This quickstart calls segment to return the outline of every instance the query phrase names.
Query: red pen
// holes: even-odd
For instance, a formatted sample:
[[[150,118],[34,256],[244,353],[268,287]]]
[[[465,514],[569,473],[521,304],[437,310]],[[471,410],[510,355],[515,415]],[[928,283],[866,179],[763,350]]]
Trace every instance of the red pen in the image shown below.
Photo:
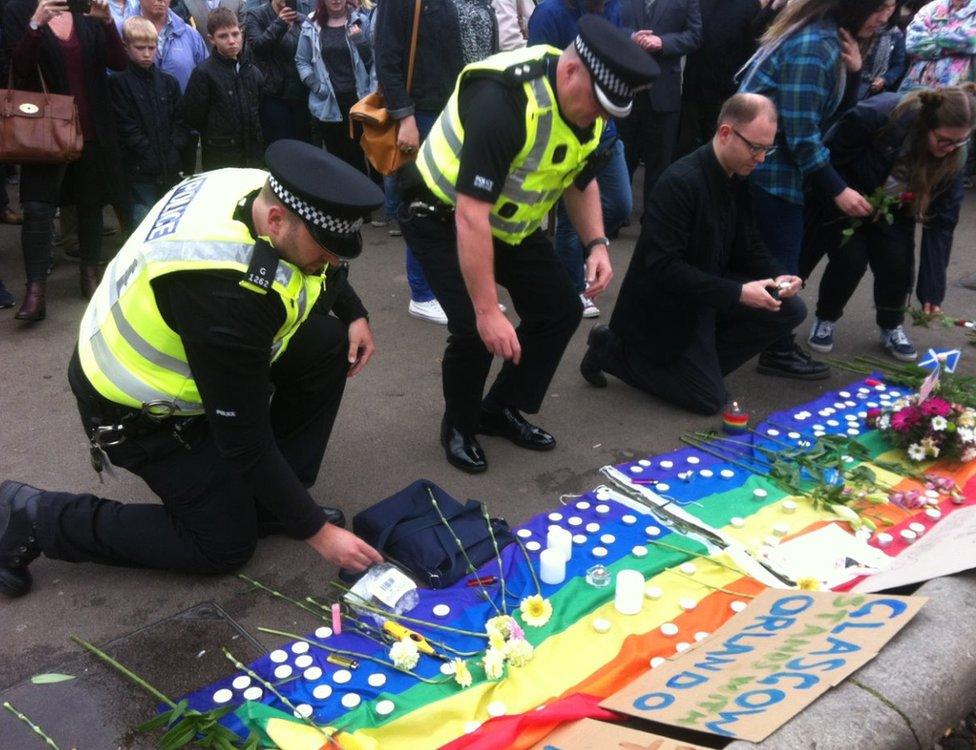
[[[487,576],[483,577],[470,579],[466,582],[468,587],[492,585],[497,583],[497,578],[493,576]]]

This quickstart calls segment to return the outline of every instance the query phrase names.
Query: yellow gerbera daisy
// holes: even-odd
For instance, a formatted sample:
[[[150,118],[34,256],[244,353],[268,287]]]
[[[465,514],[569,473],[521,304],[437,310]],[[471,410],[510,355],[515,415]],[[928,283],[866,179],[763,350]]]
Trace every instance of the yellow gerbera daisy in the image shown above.
[[[551,603],[540,595],[532,595],[522,600],[520,604],[520,611],[522,618],[526,625],[533,627],[542,627],[547,624],[552,614],[553,610]]]
[[[811,577],[804,578],[797,579],[797,586],[799,590],[817,591],[821,589],[821,584],[818,579]]]

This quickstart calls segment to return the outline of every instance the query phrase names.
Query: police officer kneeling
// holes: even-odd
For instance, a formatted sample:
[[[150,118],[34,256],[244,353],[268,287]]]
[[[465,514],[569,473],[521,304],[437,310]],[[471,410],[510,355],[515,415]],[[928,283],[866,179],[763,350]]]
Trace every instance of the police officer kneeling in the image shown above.
[[[635,92],[650,85],[658,73],[657,65],[623,32],[598,16],[580,18],[578,38],[564,51],[542,45],[500,54],[466,67],[460,75],[454,93],[420,149],[417,162],[401,172],[402,202],[399,209],[402,231],[448,317],[449,338],[442,365],[445,410],[440,437],[450,464],[474,474],[488,467],[475,433],[501,436],[524,448],[547,451],[556,445],[552,435],[525,420],[520,412],[537,413],[564,351],[582,316],[579,296],[540,226],[557,199],[564,196],[569,215],[588,251],[586,296],[594,297],[608,286],[611,271],[595,175],[602,166],[595,157],[605,118],[629,114]],[[521,321],[517,330],[499,309],[496,282],[508,288]],[[506,360],[493,387],[482,397],[493,354]]]
[[[361,251],[362,216],[383,202],[382,192],[356,170],[308,144],[278,140],[265,154],[270,173],[252,169],[224,169],[187,178],[158,203],[110,264],[82,319],[78,345],[69,367],[69,380],[91,443],[92,464],[100,471],[105,459],[140,476],[164,503],[124,504],[92,495],[47,492],[11,480],[0,485],[0,592],[12,597],[27,593],[32,582],[27,565],[41,553],[50,558],[201,573],[229,572],[249,560],[261,535],[281,531],[306,542],[333,564],[358,570],[382,559],[374,549],[343,528],[342,511],[317,506],[307,491],[315,481],[347,379],[360,371],[375,350],[365,308],[347,281],[345,261]]]

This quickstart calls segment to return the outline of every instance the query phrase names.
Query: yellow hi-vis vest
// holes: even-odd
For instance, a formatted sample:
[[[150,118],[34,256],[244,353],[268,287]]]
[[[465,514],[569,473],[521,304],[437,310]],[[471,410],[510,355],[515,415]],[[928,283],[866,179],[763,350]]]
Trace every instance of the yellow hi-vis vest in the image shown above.
[[[292,335],[306,318],[322,290],[325,275],[307,275],[291,263],[279,258],[273,279],[261,278],[271,275],[265,267],[249,273],[255,241],[244,224],[232,218],[240,199],[264,184],[269,174],[261,170],[229,168],[197,175],[184,180],[156,204],[109,265],[81,320],[78,349],[83,372],[97,391],[112,402],[136,408],[157,400],[171,403],[183,414],[201,414],[204,408],[179,335],[166,324],[157,305],[151,281],[168,273],[196,270],[232,270],[241,272],[242,285],[262,295],[272,291],[280,297],[287,317],[276,334],[270,356],[273,361],[284,352]]]
[[[558,199],[584,166],[587,158],[598,147],[603,129],[603,119],[597,119],[590,140],[581,142],[560,115],[556,94],[545,72],[545,58],[559,55],[560,51],[553,47],[541,45],[501,53],[465,67],[460,74],[452,95],[422,146],[417,161],[417,166],[427,186],[440,200],[456,207],[456,189],[464,132],[459,115],[459,92],[470,76],[489,74],[522,86],[528,100],[525,115],[525,142],[513,161],[500,195],[490,212],[490,223],[493,236],[509,244],[517,244],[537,229]]]

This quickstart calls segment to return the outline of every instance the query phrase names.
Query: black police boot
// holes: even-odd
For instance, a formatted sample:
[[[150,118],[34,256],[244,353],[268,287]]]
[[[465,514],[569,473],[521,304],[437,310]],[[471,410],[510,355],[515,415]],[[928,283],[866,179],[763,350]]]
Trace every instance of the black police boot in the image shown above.
[[[810,355],[794,343],[791,349],[781,350],[766,350],[760,354],[757,369],[759,373],[803,380],[818,380],[828,378],[831,370],[827,364],[812,359]]]
[[[441,443],[445,450],[446,458],[450,464],[468,473],[483,473],[488,467],[484,451],[475,437],[464,433],[448,424],[446,418],[442,421],[441,432]]]
[[[541,428],[530,423],[513,407],[504,407],[499,409],[483,407],[480,418],[479,433],[506,438],[518,446],[532,450],[545,451],[552,450],[555,446],[556,442],[553,436]]]
[[[22,596],[31,589],[32,577],[27,566],[40,555],[40,547],[37,541],[36,522],[38,504],[42,491],[29,485],[12,481],[4,481],[0,486],[0,592],[10,598]]]
[[[603,388],[607,387],[607,380],[601,369],[601,356],[612,334],[606,325],[597,325],[592,328],[587,337],[588,348],[580,364],[580,371],[585,380],[595,387]]]

